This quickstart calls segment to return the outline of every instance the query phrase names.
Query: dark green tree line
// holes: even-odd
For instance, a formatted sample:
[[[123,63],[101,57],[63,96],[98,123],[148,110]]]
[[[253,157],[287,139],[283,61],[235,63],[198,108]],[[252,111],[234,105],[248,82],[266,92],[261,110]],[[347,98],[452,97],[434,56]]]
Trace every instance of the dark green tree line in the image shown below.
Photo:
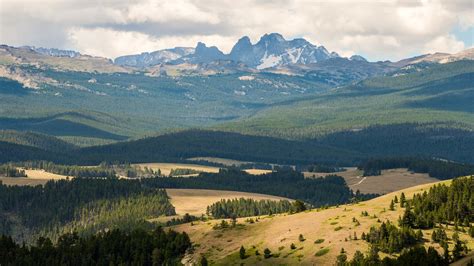
[[[257,200],[241,198],[239,199],[223,199],[207,207],[207,214],[211,215],[215,218],[220,218],[243,217],[265,215],[294,211],[295,209],[292,203],[287,200],[282,200],[278,201],[272,200]]]
[[[75,233],[68,233],[61,236],[55,245],[49,238],[39,238],[36,245],[29,247],[15,243],[11,237],[3,236],[0,237],[0,265],[101,265],[105,266],[112,265],[177,265],[187,249],[191,247],[191,243],[189,238],[186,233],[179,233],[172,231],[165,232],[162,228],[158,228],[154,231],[134,230],[130,232],[125,232],[118,230],[112,230],[85,237],[81,237]]]

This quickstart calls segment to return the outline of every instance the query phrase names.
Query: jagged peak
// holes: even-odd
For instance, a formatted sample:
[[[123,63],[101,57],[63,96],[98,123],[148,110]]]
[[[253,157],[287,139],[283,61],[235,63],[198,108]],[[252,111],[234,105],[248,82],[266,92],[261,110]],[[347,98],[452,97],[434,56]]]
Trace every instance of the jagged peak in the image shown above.
[[[269,34],[265,34],[261,37],[259,42],[272,41],[282,42],[286,41],[282,35],[278,33],[271,33]]]
[[[365,58],[359,55],[354,55],[350,57],[349,60],[353,61],[368,62]]]
[[[248,36],[244,36],[240,38],[237,42],[237,44],[251,44],[250,38]]]

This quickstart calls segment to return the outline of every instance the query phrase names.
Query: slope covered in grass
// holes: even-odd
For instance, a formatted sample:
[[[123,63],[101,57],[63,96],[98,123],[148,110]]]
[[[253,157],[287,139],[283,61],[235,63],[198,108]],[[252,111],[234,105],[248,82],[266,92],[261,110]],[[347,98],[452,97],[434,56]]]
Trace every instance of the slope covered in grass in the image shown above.
[[[187,232],[195,244],[196,252],[187,258],[191,261],[196,261],[203,255],[212,263],[219,265],[224,265],[245,263],[249,265],[262,264],[306,264],[333,265],[342,247],[350,260],[357,249],[366,254],[369,247],[368,243],[361,239],[362,233],[367,234],[372,226],[379,227],[382,222],[389,221],[397,225],[398,218],[402,216],[405,210],[397,204],[392,212],[389,208],[390,203],[396,195],[399,199],[402,192],[410,199],[417,193],[422,193],[428,190],[434,184],[424,184],[385,195],[365,202],[309,211],[290,215],[286,214],[270,216],[263,216],[257,221],[253,218],[254,223],[249,223],[246,217],[239,219],[236,228],[213,229],[214,225],[221,223],[221,219],[208,222],[194,222],[193,225],[185,224],[172,227],[176,230]],[[442,249],[438,243],[431,242],[432,229],[422,230],[425,247],[432,246],[442,254]],[[466,241],[469,248],[474,248],[474,240],[465,232],[458,232],[461,240]],[[241,246],[245,247],[247,256],[244,260],[239,257],[239,250]],[[447,236],[451,239],[454,232],[454,225],[446,228]],[[272,256],[266,259],[263,255],[264,248],[270,249]],[[454,246],[450,240],[449,245],[450,251]],[[381,258],[389,254],[380,253]],[[445,185],[452,181],[443,181]],[[291,247],[292,242],[295,247]],[[257,250],[260,255],[256,255]]]

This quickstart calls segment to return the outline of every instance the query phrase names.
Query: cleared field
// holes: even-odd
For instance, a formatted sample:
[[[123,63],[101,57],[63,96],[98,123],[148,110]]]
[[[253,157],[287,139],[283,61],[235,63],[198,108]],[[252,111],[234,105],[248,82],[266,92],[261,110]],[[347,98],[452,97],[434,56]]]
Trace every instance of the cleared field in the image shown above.
[[[49,180],[45,179],[32,179],[25,177],[14,178],[12,177],[0,177],[0,180],[3,184],[11,186],[17,185],[20,186],[33,186],[46,184],[45,183]]]
[[[243,263],[247,265],[255,265],[270,264],[279,265],[283,264],[290,265],[333,265],[342,247],[346,250],[348,258],[352,258],[357,249],[365,253],[368,249],[368,243],[359,239],[363,231],[367,233],[370,227],[379,224],[377,220],[383,221],[388,220],[396,222],[404,210],[397,206],[396,211],[389,211],[388,206],[395,195],[400,196],[401,191],[397,191],[366,202],[345,205],[324,210],[316,210],[290,215],[284,214],[271,217],[261,217],[258,222],[252,224],[246,223],[244,218],[237,220],[240,225],[233,229],[219,230],[213,230],[212,226],[221,220],[195,223],[191,227],[189,223],[173,227],[178,231],[186,231],[197,245],[194,254],[189,254],[185,259],[189,261],[197,261],[203,253],[211,263],[219,265],[233,265]],[[433,184],[426,184],[402,190],[409,199],[415,193],[420,193],[430,188]],[[431,243],[431,230],[423,230],[426,245],[433,245],[437,250],[441,250],[438,244]],[[265,248],[269,248],[275,256],[268,259],[254,255],[257,249],[262,255]],[[239,250],[242,245],[247,249],[248,258],[242,261],[239,257]],[[466,240],[470,248],[474,248],[473,239],[464,233],[460,233],[461,239]],[[321,249],[328,249],[327,253],[320,256],[314,256]],[[360,214],[363,210],[369,212],[369,217],[364,217]],[[353,221],[353,216],[361,223],[358,227]],[[355,232],[359,240],[350,240],[349,236],[353,237]],[[298,238],[301,233],[306,240],[302,243]],[[294,250],[290,249],[291,242],[298,247]],[[453,233],[451,226],[447,232],[449,236]],[[442,181],[446,184],[451,181]],[[387,255],[380,253],[382,257]]]
[[[50,180],[58,180],[65,179],[68,177],[67,176],[56,174],[44,171],[45,170],[25,170],[25,172],[27,176],[27,178],[31,179]]]
[[[183,215],[186,213],[193,215],[199,216],[206,213],[206,207],[222,199],[249,198],[257,200],[267,199],[272,200],[276,200],[289,199],[280,197],[262,194],[231,191],[216,190],[196,189],[166,189],[167,193],[171,199],[171,203],[175,207],[177,215]]]
[[[146,167],[155,171],[160,170],[163,175],[169,175],[172,169],[190,169],[202,172],[216,173],[219,172],[219,167],[205,166],[195,164],[191,164],[169,163],[143,163],[141,164],[134,164],[134,165],[142,168]]]
[[[362,177],[363,172],[354,167],[352,167],[342,172],[330,173],[333,174],[338,175],[343,177],[350,188],[355,191],[359,190],[363,193],[373,193],[384,194],[423,184],[438,182],[439,180],[431,177],[427,174],[413,173],[405,169],[395,169],[383,170],[381,175],[377,176],[370,176]],[[330,175],[327,173],[314,173],[304,172],[305,177],[321,176]]]
[[[213,157],[193,157],[195,158],[190,158],[187,160],[196,161],[206,161],[208,162],[222,164],[228,166],[233,166],[231,165],[239,166],[243,164],[251,163],[253,162],[242,161],[230,159]]]
[[[6,177],[0,177],[0,181],[1,181],[6,185],[21,185],[19,186],[28,185],[33,186],[38,185],[42,185],[46,183],[47,181],[52,180],[59,180],[68,178],[67,176],[50,173],[43,170],[25,170],[27,177],[20,177],[16,178]]]
[[[201,172],[214,173],[219,173],[219,167],[207,166],[200,165],[194,164],[170,163],[143,163],[141,164],[134,164],[134,165],[142,168],[146,167],[155,171],[160,170],[162,174],[168,176],[172,169],[190,169]],[[271,170],[249,169],[245,169],[247,173],[256,175],[271,172]],[[183,175],[186,176],[196,176],[192,174],[190,175]]]

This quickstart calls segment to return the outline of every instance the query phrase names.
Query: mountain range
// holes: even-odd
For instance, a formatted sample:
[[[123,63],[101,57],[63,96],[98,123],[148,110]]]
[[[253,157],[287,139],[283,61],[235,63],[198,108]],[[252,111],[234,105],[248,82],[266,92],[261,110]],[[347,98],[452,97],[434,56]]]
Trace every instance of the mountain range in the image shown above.
[[[213,61],[226,60],[242,63],[251,68],[258,69],[258,70],[298,64],[304,65],[317,63],[332,58],[337,58],[341,56],[334,52],[330,53],[324,46],[318,46],[314,45],[302,38],[294,39],[289,41],[284,39],[279,33],[264,34],[256,44],[252,44],[247,36],[241,38],[234,46],[229,54],[225,54],[214,46],[208,47],[200,41],[195,48],[189,48],[178,47],[171,49],[160,50],[150,53],[144,53],[137,55],[129,55],[116,58],[114,62],[119,65],[135,67],[144,67],[166,63],[174,64],[189,63],[197,64],[208,63]],[[366,61],[361,56],[357,56],[351,59]]]
[[[252,72],[261,71],[283,74],[303,75],[312,71],[318,71],[336,66],[344,65],[346,72],[348,65],[355,69],[372,65],[371,71],[365,71],[361,78],[371,77],[375,74],[386,73],[408,65],[422,63],[446,63],[465,59],[474,60],[474,47],[456,54],[439,53],[422,55],[393,62],[388,61],[370,62],[360,55],[354,55],[348,58],[340,56],[337,52],[330,52],[323,46],[317,46],[302,38],[287,40],[279,33],[264,34],[257,43],[252,44],[249,37],[245,36],[239,39],[227,55],[214,46],[209,47],[200,41],[195,47],[177,47],[138,54],[119,56],[115,60],[85,55],[72,50],[63,50],[55,48],[46,48],[30,46],[25,46],[15,49],[21,49],[23,53],[30,51],[42,56],[63,58],[96,60],[113,66],[113,72],[128,72],[138,70],[148,72],[154,75],[159,75],[179,72],[179,74],[211,74],[244,71]],[[10,52],[16,48],[3,45],[2,47],[13,54],[18,52]],[[27,55],[22,54],[19,59],[28,59]]]
[[[402,123],[431,123],[442,124],[449,128],[474,129],[472,102],[473,98],[474,48],[455,54],[438,53],[413,57],[394,62],[386,61],[370,62],[357,55],[346,58],[303,39],[285,40],[280,34],[267,34],[254,44],[246,37],[241,38],[227,55],[215,47],[200,43],[194,48],[180,47],[121,57],[114,60],[67,50],[0,45],[0,130],[32,131],[59,137],[63,141],[83,146],[108,143],[195,127],[291,139],[312,139],[339,132],[358,132],[374,125],[390,125]],[[442,134],[430,133],[435,140],[452,141],[450,133]],[[345,136],[339,134],[334,146]],[[418,125],[409,125],[416,133]],[[382,128],[378,134],[387,130]]]

